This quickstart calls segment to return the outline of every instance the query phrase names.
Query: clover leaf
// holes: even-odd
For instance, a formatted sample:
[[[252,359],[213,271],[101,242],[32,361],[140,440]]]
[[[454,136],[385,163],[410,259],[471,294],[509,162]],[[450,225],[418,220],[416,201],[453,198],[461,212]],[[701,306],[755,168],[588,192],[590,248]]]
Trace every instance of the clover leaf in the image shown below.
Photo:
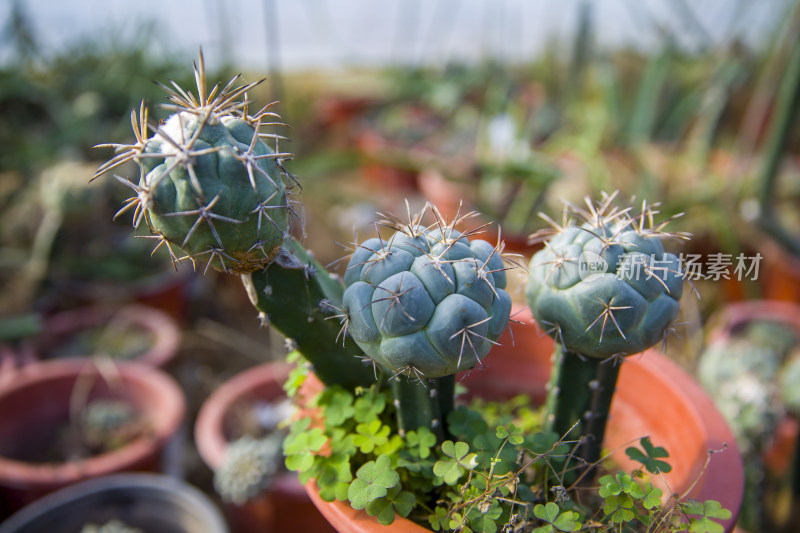
[[[681,505],[684,512],[690,516],[690,526],[689,531],[692,533],[722,533],[724,529],[723,525],[714,520],[727,520],[731,518],[732,514],[728,509],[723,508],[719,502],[712,500],[701,502],[694,500],[690,500]]]
[[[431,448],[435,446],[436,442],[436,436],[426,427],[420,427],[420,429],[409,431],[406,436],[406,444],[409,451],[415,456],[421,459],[425,459],[431,455]]]
[[[381,446],[387,443],[390,430],[388,426],[382,424],[381,421],[376,419],[368,423],[361,423],[356,426],[356,435],[353,436],[353,443],[362,453],[370,453],[377,447]]]
[[[352,507],[357,510],[365,509],[369,503],[387,495],[389,490],[399,484],[401,476],[391,467],[391,459],[386,455],[381,455],[374,461],[370,461],[361,466],[356,473],[356,478],[350,484],[347,495]]]
[[[309,470],[313,465],[316,454],[326,443],[327,439],[319,428],[308,429],[311,421],[308,417],[295,422],[292,426],[290,433],[284,440],[283,445],[284,453],[286,457],[285,462],[287,468],[294,471],[303,472]]]
[[[337,427],[343,425],[345,421],[353,417],[356,411],[353,405],[353,397],[349,392],[339,389],[333,388],[325,391],[323,395],[329,397],[319,400],[325,403],[323,411],[327,427]]]
[[[437,461],[434,465],[434,474],[440,477],[448,485],[455,485],[463,474],[468,470],[474,469],[477,465],[476,454],[469,452],[469,445],[464,442],[455,442],[448,440],[441,445],[442,453],[449,459],[442,459]]]
[[[404,517],[408,516],[416,503],[416,497],[410,492],[406,491],[402,491],[399,485],[389,490],[387,496],[379,498],[370,502],[366,507],[366,512],[371,516],[375,516],[382,525],[389,525],[394,522],[396,513]]]
[[[541,520],[549,523],[551,527],[544,526],[533,530],[541,532],[558,530],[556,531],[568,532],[577,531],[581,526],[578,513],[571,511],[562,511],[556,503],[549,502],[546,504],[537,504],[534,508],[534,515]]]
[[[670,457],[665,448],[661,447],[655,447],[648,436],[640,439],[640,444],[644,451],[634,447],[628,447],[625,452],[630,458],[641,463],[648,471],[654,474],[661,472],[666,473],[671,472],[671,465],[659,459]]]

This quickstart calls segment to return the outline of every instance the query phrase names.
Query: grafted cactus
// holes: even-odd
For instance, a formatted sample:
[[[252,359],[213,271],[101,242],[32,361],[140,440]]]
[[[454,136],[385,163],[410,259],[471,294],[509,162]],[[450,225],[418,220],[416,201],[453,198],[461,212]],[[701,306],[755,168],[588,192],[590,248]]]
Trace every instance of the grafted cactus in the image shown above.
[[[683,275],[678,257],[664,250],[661,240],[667,237],[687,238],[684,234],[665,233],[666,222],[656,223],[654,219],[657,212],[645,202],[638,214],[632,214],[632,208],[620,209],[614,205],[614,195],[605,195],[596,203],[586,198],[586,209],[567,205],[561,224],[543,215],[552,227],[533,236],[544,241],[546,247],[531,258],[526,294],[529,305],[539,325],[556,340],[557,357],[551,381],[547,407],[549,428],[563,435],[570,433],[571,438],[584,438],[579,455],[590,464],[599,458],[608,412],[618,373],[617,358],[644,351],[665,338],[678,314],[683,285]]]
[[[393,217],[383,223],[394,232],[387,238],[372,238],[358,245],[349,262],[345,276],[344,325],[347,331],[374,363],[391,375],[400,374],[421,378],[438,378],[477,366],[508,325],[511,300],[506,290],[505,268],[498,248],[481,239],[471,239],[473,232],[462,233],[454,228],[460,219],[447,223],[433,206],[427,205],[422,211],[405,223]],[[431,226],[423,226],[423,218],[429,209],[435,221]]]
[[[197,96],[175,85],[165,88],[172,103],[165,106],[175,112],[161,126],[148,123],[148,112],[143,102],[138,116],[133,111],[131,121],[137,142],[133,144],[109,144],[119,153],[97,170],[96,177],[131,160],[139,166],[139,176],[133,181],[116,176],[135,192],[118,214],[132,209],[135,227],[145,219],[157,242],[157,246],[166,245],[175,261],[173,246],[181,249],[192,262],[199,260],[220,270],[243,273],[257,270],[268,264],[277,252],[287,233],[291,209],[287,186],[292,180],[283,169],[282,160],[291,155],[273,150],[262,141],[262,137],[279,137],[261,132],[261,127],[275,122],[265,122],[277,117],[267,106],[253,115],[249,114],[244,94],[260,82],[236,86],[237,76],[221,88],[217,85],[207,92],[202,53],[195,69]]]

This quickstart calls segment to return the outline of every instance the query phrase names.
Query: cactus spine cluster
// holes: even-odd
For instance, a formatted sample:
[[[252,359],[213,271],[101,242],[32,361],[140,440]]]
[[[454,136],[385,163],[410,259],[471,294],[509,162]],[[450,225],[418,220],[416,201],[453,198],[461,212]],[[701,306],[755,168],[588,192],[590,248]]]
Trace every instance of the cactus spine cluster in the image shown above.
[[[243,273],[261,269],[271,261],[287,234],[292,209],[289,197],[292,181],[281,162],[292,155],[277,151],[278,136],[261,132],[262,126],[279,124],[269,105],[252,115],[248,112],[246,93],[260,82],[236,86],[238,75],[222,87],[216,85],[207,92],[203,57],[202,53],[195,69],[197,96],[173,83],[173,87],[165,87],[171,103],[164,105],[174,113],[160,126],[149,123],[147,107],[142,102],[138,117],[134,110],[130,118],[137,143],[100,145],[115,148],[118,154],[99,168],[96,177],[131,160],[139,166],[139,176],[134,181],[115,176],[135,192],[118,214],[133,209],[133,222],[136,227],[145,220],[159,246],[166,245],[173,259],[199,260],[219,270]],[[261,138],[275,138],[276,150],[269,148]],[[186,256],[178,258],[172,248],[183,250]]]
[[[581,457],[590,464],[598,460],[609,409],[618,373],[618,358],[644,351],[665,338],[678,314],[684,279],[679,258],[665,251],[661,240],[669,237],[688,238],[683,234],[668,233],[663,230],[667,222],[655,223],[656,210],[645,202],[637,215],[631,207],[620,209],[614,205],[615,195],[604,195],[597,203],[587,198],[585,208],[569,205],[564,208],[563,222],[558,223],[543,215],[551,227],[534,235],[534,240],[544,240],[545,247],[531,258],[526,295],[530,308],[539,325],[555,339],[557,353],[547,406],[549,427],[560,434],[584,439]]]
[[[277,432],[262,438],[257,438],[246,436],[235,441],[227,447],[223,464],[214,474],[214,485],[215,489],[225,501],[241,505],[262,493],[269,488],[282,460],[281,445],[283,437],[283,433]]]

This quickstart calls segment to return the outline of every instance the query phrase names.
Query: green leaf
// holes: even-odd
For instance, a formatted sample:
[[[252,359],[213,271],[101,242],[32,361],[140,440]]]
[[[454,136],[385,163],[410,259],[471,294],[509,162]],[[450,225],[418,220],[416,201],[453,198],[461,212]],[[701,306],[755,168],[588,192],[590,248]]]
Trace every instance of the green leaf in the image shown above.
[[[640,444],[644,451],[634,447],[630,447],[626,449],[626,454],[632,459],[640,463],[650,472],[654,474],[661,472],[666,473],[671,472],[671,465],[659,459],[670,457],[665,448],[661,447],[655,447],[648,436],[640,439]]]
[[[560,508],[557,504],[549,501],[546,505],[538,504],[534,507],[534,515],[538,518],[547,522],[552,523],[556,520],[560,512]]]
[[[723,526],[714,520],[727,520],[731,518],[732,514],[729,510],[723,508],[719,502],[712,500],[701,502],[691,500],[680,505],[687,515],[691,515],[690,520],[690,531],[693,533],[721,533],[725,530]]]
[[[477,510],[473,513],[477,516],[473,516],[470,521],[470,525],[473,530],[482,532],[483,533],[496,533],[497,529],[497,520],[502,514],[502,509],[496,500],[494,501],[489,509],[485,512],[481,512]]]
[[[436,445],[436,436],[426,427],[422,427],[417,430],[409,431],[406,436],[406,443],[409,450],[414,455],[422,459],[429,457],[431,452],[431,448]]]
[[[380,414],[384,411],[386,404],[386,395],[382,393],[377,393],[370,389],[369,393],[357,398],[354,404],[355,412],[354,417],[357,422],[364,423],[377,419]]]
[[[581,526],[580,520],[580,516],[577,512],[571,511],[565,511],[558,516],[558,518],[552,523],[559,531],[566,532],[571,532],[579,530]]]
[[[464,440],[469,441],[475,437],[488,431],[488,425],[479,413],[464,406],[459,406],[448,414],[447,418],[449,431],[452,435],[457,436]]]
[[[325,405],[323,410],[326,426],[331,427],[337,427],[342,425],[355,414],[355,409],[353,405],[353,396],[346,391],[338,389],[329,389],[322,395],[329,395],[329,397],[324,399]]]
[[[373,420],[372,422],[359,424],[356,427],[356,435],[353,436],[353,442],[359,449],[363,453],[370,453],[377,447],[387,443],[390,430],[388,426],[382,424],[380,420]]]
[[[472,470],[477,466],[476,455],[473,453],[469,453],[469,445],[463,441],[455,442],[448,440],[441,445],[442,453],[451,459],[442,459],[435,462],[433,470],[435,475],[441,477],[446,484],[451,485],[455,485],[466,470]]]
[[[348,497],[353,508],[357,510],[363,509],[371,502],[387,495],[389,489],[397,485],[401,481],[398,473],[392,469],[390,457],[381,454],[375,461],[370,461],[361,466],[356,473],[356,478],[350,485],[348,491]]]
[[[642,504],[644,508],[649,510],[658,507],[661,503],[662,490],[658,488],[651,485],[648,489],[646,495],[642,500]]]

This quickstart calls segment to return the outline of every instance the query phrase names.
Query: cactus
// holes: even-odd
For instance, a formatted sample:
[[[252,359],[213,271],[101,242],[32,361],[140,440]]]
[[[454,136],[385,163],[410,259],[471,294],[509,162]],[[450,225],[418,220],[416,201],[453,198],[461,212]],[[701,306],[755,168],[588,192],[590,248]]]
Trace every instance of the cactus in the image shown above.
[[[198,91],[195,95],[173,83],[172,87],[163,86],[172,102],[165,107],[175,112],[160,126],[149,124],[147,108],[142,103],[138,115],[132,111],[131,121],[136,139],[135,144],[107,144],[100,147],[113,147],[118,154],[98,168],[92,180],[131,161],[139,166],[139,175],[136,182],[117,176],[118,180],[136,192],[117,214],[133,211],[133,226],[145,221],[158,248],[165,246],[175,264],[188,259],[195,267],[198,260],[215,269],[240,275],[263,322],[271,322],[283,333],[295,341],[302,352],[317,368],[319,377],[327,384],[338,383],[350,388],[371,383],[371,372],[358,361],[360,350],[351,342],[342,347],[335,342],[338,329],[328,318],[341,302],[341,283],[330,277],[288,232],[295,212],[292,190],[299,183],[282,165],[291,155],[276,149],[280,136],[261,132],[261,127],[280,124],[268,105],[253,115],[249,114],[246,93],[260,82],[237,86],[238,75],[221,88],[218,84],[208,91],[202,53],[194,68]],[[276,150],[270,149],[261,138],[274,138]],[[175,249],[181,249],[186,256],[177,257]],[[271,287],[283,287],[273,294]]]
[[[721,339],[707,346],[699,357],[697,373],[699,382],[708,391],[735,434],[741,450],[745,453],[757,453],[762,450],[777,424],[780,413],[775,382],[781,361],[779,354],[773,349],[743,338],[734,337],[729,339]]]
[[[139,176],[135,182],[122,177],[115,176],[136,193],[117,214],[133,209],[133,222],[136,227],[145,219],[159,246],[166,245],[174,261],[179,260],[172,247],[180,248],[193,263],[199,260],[219,270],[243,273],[260,269],[267,265],[277,252],[287,233],[292,209],[289,198],[292,181],[281,162],[292,155],[271,149],[262,141],[264,137],[280,138],[260,131],[267,121],[278,116],[267,106],[253,115],[249,114],[244,94],[260,82],[237,86],[238,75],[221,88],[217,85],[207,92],[202,52],[196,66],[197,96],[175,85],[165,88],[172,103],[165,106],[174,112],[161,126],[149,124],[147,107],[142,103],[138,116],[132,111],[131,121],[137,142],[133,144],[107,144],[100,147],[112,147],[119,153],[97,169],[94,178],[131,160],[139,166]]]
[[[543,214],[551,227],[532,236],[532,240],[543,240],[546,246],[534,255],[530,262],[526,296],[532,312],[540,326],[556,340],[556,359],[546,406],[548,428],[570,438],[582,438],[578,456],[590,465],[598,460],[610,404],[617,378],[619,358],[643,351],[665,338],[678,314],[683,285],[683,276],[678,258],[664,249],[661,239],[668,237],[688,238],[683,234],[664,233],[665,222],[657,224],[653,219],[658,212],[644,202],[640,213],[633,215],[632,208],[620,209],[613,204],[617,193],[604,196],[596,203],[586,198],[586,209],[567,205],[561,225]]]
[[[454,227],[473,214],[458,216],[448,223],[433,205],[427,205],[414,216],[408,209],[408,221],[390,215],[380,223],[394,232],[388,238],[374,237],[358,245],[350,258],[344,278],[346,289],[343,296],[342,331],[349,333],[376,367],[392,377],[394,394],[400,406],[398,424],[401,431],[428,425],[441,433],[441,420],[452,407],[455,374],[479,365],[507,326],[511,307],[511,298],[505,290],[506,280],[505,266],[500,256],[503,246],[495,247],[484,240],[472,238],[481,228],[461,233]],[[429,212],[434,222],[426,227],[422,221]]]
[[[214,485],[215,489],[224,501],[241,505],[260,494],[268,488],[282,461],[281,445],[283,437],[282,433],[276,432],[259,439],[247,436],[230,443],[226,451],[223,464],[214,473]]]
[[[395,218],[383,222],[395,232],[386,239],[376,237],[361,243],[351,257],[345,276],[344,311],[344,327],[373,362],[391,375],[402,374],[422,378],[436,378],[450,375],[479,365],[508,324],[511,300],[506,290],[505,268],[498,249],[484,240],[470,238],[474,232],[460,233],[454,226],[464,218],[462,216],[448,224],[429,203],[424,210],[404,223]],[[429,228],[422,225],[422,219],[429,208],[436,220]]]

